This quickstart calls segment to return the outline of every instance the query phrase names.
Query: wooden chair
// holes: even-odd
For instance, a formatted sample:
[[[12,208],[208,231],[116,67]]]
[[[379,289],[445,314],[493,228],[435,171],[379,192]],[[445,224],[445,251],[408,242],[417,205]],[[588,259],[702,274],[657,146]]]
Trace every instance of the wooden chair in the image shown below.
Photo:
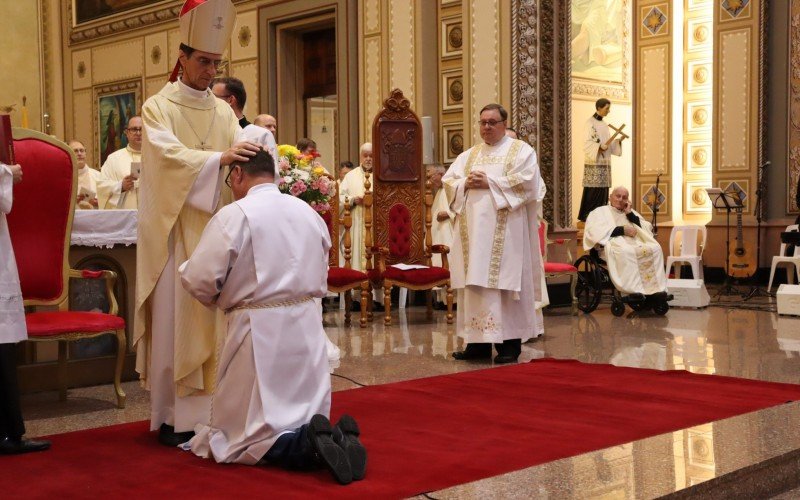
[[[398,88],[384,101],[382,110],[374,119],[372,132],[373,156],[373,192],[364,197],[366,234],[367,268],[371,283],[384,288],[385,325],[391,323],[391,290],[393,286],[416,290],[428,290],[428,317],[433,315],[431,289],[444,286],[447,291],[447,323],[452,324],[452,294],[447,256],[449,249],[446,245],[432,245],[431,232],[431,207],[433,198],[430,182],[427,182],[422,158],[422,128],[418,118],[410,108],[410,103]],[[431,266],[431,256],[434,251],[442,256],[442,267]],[[403,270],[391,266],[395,264],[425,265],[426,268]],[[367,176],[364,187],[369,190],[371,178]],[[373,266],[372,255],[377,257],[377,265]]]
[[[330,198],[331,210],[322,216],[329,230],[332,244],[329,259],[329,267],[327,279],[328,291],[336,293],[343,293],[345,300],[345,323],[348,327],[351,323],[352,289],[361,289],[361,309],[360,326],[365,329],[367,320],[367,305],[369,294],[369,281],[366,273],[351,268],[351,237],[350,232],[352,224],[352,218],[350,212],[349,203],[345,203],[343,218],[338,218],[338,193]],[[344,225],[344,234],[342,238],[344,245],[344,267],[339,266],[339,224]]]
[[[572,263],[549,262],[547,259],[547,249],[550,244],[566,245],[569,239],[562,239],[550,240],[547,236],[547,222],[540,219],[538,227],[540,249],[542,257],[545,280],[565,276],[569,277],[570,282],[571,312],[573,315],[577,314],[577,307],[578,303],[575,293],[578,275],[578,270]],[[567,255],[568,261],[572,261],[571,252],[567,246]]]
[[[27,311],[26,318],[29,340],[35,342],[55,341],[59,342],[58,355],[58,372],[61,400],[66,400],[67,386],[66,376],[68,342],[113,334],[117,340],[117,349],[114,386],[118,408],[124,408],[126,397],[121,387],[121,376],[127,345],[124,319],[118,316],[118,306],[114,292],[116,273],[109,271],[74,270],[69,268],[68,257],[73,216],[75,208],[77,183],[77,168],[74,154],[66,144],[36,131],[14,128],[13,132],[16,161],[22,166],[25,180],[14,188],[14,207],[8,218],[8,226],[17,262],[24,303]],[[109,313],[68,310],[69,283],[71,279],[105,280],[105,290],[109,306]],[[58,310],[36,311],[39,306],[56,306]]]

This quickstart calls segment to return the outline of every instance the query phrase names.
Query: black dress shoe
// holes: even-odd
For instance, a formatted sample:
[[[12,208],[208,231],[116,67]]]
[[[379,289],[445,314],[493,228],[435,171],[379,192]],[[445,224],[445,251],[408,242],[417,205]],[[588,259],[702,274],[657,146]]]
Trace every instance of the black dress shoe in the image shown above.
[[[318,462],[329,470],[337,482],[343,485],[351,483],[353,479],[353,473],[349,462],[345,450],[334,442],[333,437],[333,430],[329,420],[324,415],[315,414],[308,425],[308,438],[311,444]]]
[[[353,480],[360,480],[364,478],[366,469],[367,459],[367,453],[365,448],[359,439],[360,431],[358,426],[354,418],[348,415],[343,415],[334,427],[333,439],[345,452],[351,467]]]
[[[195,434],[193,431],[179,432],[175,432],[174,427],[164,423],[159,427],[158,441],[160,444],[171,447],[176,447],[192,439]]]
[[[40,441],[20,438],[16,439],[6,437],[0,440],[0,455],[5,455],[20,454],[48,450],[52,444],[48,441]]]
[[[517,362],[518,358],[519,357],[505,354],[498,354],[494,359],[494,364],[506,364],[513,363]]]
[[[468,360],[491,359],[492,353],[492,348],[491,344],[483,343],[473,343],[471,344],[467,344],[466,348],[462,351],[453,352],[453,358],[457,360]]]

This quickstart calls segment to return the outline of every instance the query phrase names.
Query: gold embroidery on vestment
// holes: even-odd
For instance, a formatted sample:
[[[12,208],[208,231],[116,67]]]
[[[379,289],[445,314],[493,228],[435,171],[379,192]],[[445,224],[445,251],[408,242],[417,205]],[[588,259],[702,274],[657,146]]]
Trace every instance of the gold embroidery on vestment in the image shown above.
[[[488,281],[487,285],[490,289],[498,287],[500,268],[504,246],[507,221],[509,210],[505,208],[497,211],[496,225],[494,234],[490,259]],[[507,176],[513,167],[514,162],[522,144],[520,140],[515,140],[510,147],[504,161],[505,164],[504,175]],[[512,188],[517,196],[517,188],[522,189],[522,185],[518,184]],[[521,196],[524,200],[524,189]]]
[[[459,225],[462,248],[462,253],[464,264],[464,272],[466,277],[468,272],[469,260],[469,238],[467,225],[468,221],[466,208],[460,212]],[[476,158],[480,150],[480,147],[473,147],[470,153],[465,166],[464,173],[465,177],[469,175]]]

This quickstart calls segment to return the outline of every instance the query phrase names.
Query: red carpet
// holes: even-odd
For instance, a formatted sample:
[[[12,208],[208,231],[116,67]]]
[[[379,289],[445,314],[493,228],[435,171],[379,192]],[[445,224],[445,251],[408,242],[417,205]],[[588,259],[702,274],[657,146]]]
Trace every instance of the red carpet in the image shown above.
[[[586,364],[573,361],[541,360],[532,363],[415,380],[334,393],[334,417],[346,411],[358,419],[370,457],[366,479],[346,487],[337,486],[326,472],[291,473],[265,467],[225,466],[158,445],[144,422],[121,425],[54,436],[52,451],[15,457],[0,457],[0,483],[4,497],[51,497],[218,498],[250,494],[281,497],[404,497],[484,478],[530,466],[800,399],[800,386],[721,377]]]

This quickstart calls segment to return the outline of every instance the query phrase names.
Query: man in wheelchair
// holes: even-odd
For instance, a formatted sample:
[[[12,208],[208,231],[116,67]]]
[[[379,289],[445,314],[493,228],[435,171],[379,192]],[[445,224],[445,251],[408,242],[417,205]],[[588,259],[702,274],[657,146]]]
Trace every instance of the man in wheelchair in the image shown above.
[[[613,189],[609,197],[609,205],[596,208],[587,216],[583,240],[584,250],[589,251],[596,249],[606,262],[610,279],[622,297],[622,302],[630,304],[635,310],[646,304],[653,307],[658,313],[663,314],[668,308],[667,301],[671,299],[666,290],[667,283],[662,250],[652,233],[652,225],[633,209],[629,197],[629,191],[621,186]]]

